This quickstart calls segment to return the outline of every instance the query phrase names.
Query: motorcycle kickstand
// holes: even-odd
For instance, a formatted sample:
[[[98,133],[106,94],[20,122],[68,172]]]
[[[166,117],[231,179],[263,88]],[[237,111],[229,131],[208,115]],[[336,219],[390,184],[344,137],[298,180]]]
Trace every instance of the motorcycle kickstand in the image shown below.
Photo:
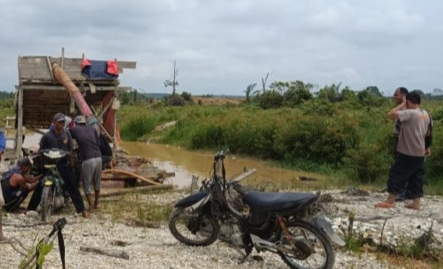
[[[251,251],[245,251],[245,253],[242,252],[242,250],[240,250],[240,248],[235,247],[236,250],[243,256],[240,261],[239,264],[243,264],[246,260],[248,256],[253,252]]]

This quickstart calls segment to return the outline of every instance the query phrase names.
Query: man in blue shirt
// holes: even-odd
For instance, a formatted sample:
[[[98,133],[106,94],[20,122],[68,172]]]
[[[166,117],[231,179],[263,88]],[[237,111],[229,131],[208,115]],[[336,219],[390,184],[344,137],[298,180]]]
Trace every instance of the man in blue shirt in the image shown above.
[[[2,213],[4,202],[1,185],[0,186],[0,242],[8,240],[4,237],[3,233],[2,226]],[[0,128],[0,161],[1,163],[3,153],[4,153],[6,146],[6,140],[3,132]]]

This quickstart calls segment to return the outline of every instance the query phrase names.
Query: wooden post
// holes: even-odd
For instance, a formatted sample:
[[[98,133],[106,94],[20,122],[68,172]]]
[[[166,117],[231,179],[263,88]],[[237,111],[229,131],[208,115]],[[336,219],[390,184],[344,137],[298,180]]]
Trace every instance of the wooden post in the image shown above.
[[[20,156],[21,151],[23,142],[23,136],[22,138],[23,132],[22,128],[23,126],[23,89],[19,86],[18,93],[18,112],[16,118],[17,127],[16,132],[16,138],[14,148],[14,154],[16,158],[19,158]]]
[[[65,50],[64,52],[64,47],[62,47],[61,58],[61,65],[60,63],[61,68],[64,68],[64,54]]]
[[[116,161],[117,159],[118,144],[117,137],[117,116],[118,110],[115,110],[114,114],[113,125],[113,140],[112,157],[113,161]],[[119,98],[119,94],[116,87],[116,89],[114,91],[114,97],[115,95],[118,99]],[[113,102],[117,98],[114,98],[110,101]]]

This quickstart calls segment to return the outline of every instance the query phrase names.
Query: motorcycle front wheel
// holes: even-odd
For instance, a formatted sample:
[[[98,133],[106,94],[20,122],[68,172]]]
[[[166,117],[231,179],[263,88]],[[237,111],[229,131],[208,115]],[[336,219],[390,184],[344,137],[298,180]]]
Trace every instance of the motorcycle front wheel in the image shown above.
[[[282,232],[280,240],[277,243],[279,247],[279,254],[283,260],[290,268],[297,269],[329,269],[333,268],[335,260],[335,255],[331,243],[323,232],[319,230],[314,226],[306,222],[300,221],[295,221],[287,224],[288,233]]]
[[[220,227],[215,219],[206,214],[200,215],[192,210],[191,208],[176,208],[171,214],[169,218],[168,224],[170,232],[176,239],[185,244],[191,246],[206,246],[214,243],[217,239],[220,231]]]
[[[40,201],[41,210],[40,214],[41,216],[41,220],[46,222],[49,218],[52,212],[53,208],[54,192],[53,194],[52,186],[45,186],[42,192],[41,203]]]

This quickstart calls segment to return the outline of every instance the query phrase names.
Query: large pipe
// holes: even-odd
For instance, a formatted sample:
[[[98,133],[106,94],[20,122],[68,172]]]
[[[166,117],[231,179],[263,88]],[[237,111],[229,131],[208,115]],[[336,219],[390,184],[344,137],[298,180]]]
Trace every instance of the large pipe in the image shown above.
[[[55,62],[53,62],[52,65],[53,74],[56,79],[65,87],[68,92],[70,97],[74,100],[82,115],[86,117],[87,119],[93,117],[93,114],[91,110],[84,99],[80,91],[63,69]]]
[[[97,120],[82,95],[80,91],[63,69],[59,65],[57,62],[52,62],[52,69],[54,77],[63,85],[69,94],[70,98],[74,100],[81,113],[85,117],[88,125],[98,124]],[[97,127],[98,131],[100,131]]]

